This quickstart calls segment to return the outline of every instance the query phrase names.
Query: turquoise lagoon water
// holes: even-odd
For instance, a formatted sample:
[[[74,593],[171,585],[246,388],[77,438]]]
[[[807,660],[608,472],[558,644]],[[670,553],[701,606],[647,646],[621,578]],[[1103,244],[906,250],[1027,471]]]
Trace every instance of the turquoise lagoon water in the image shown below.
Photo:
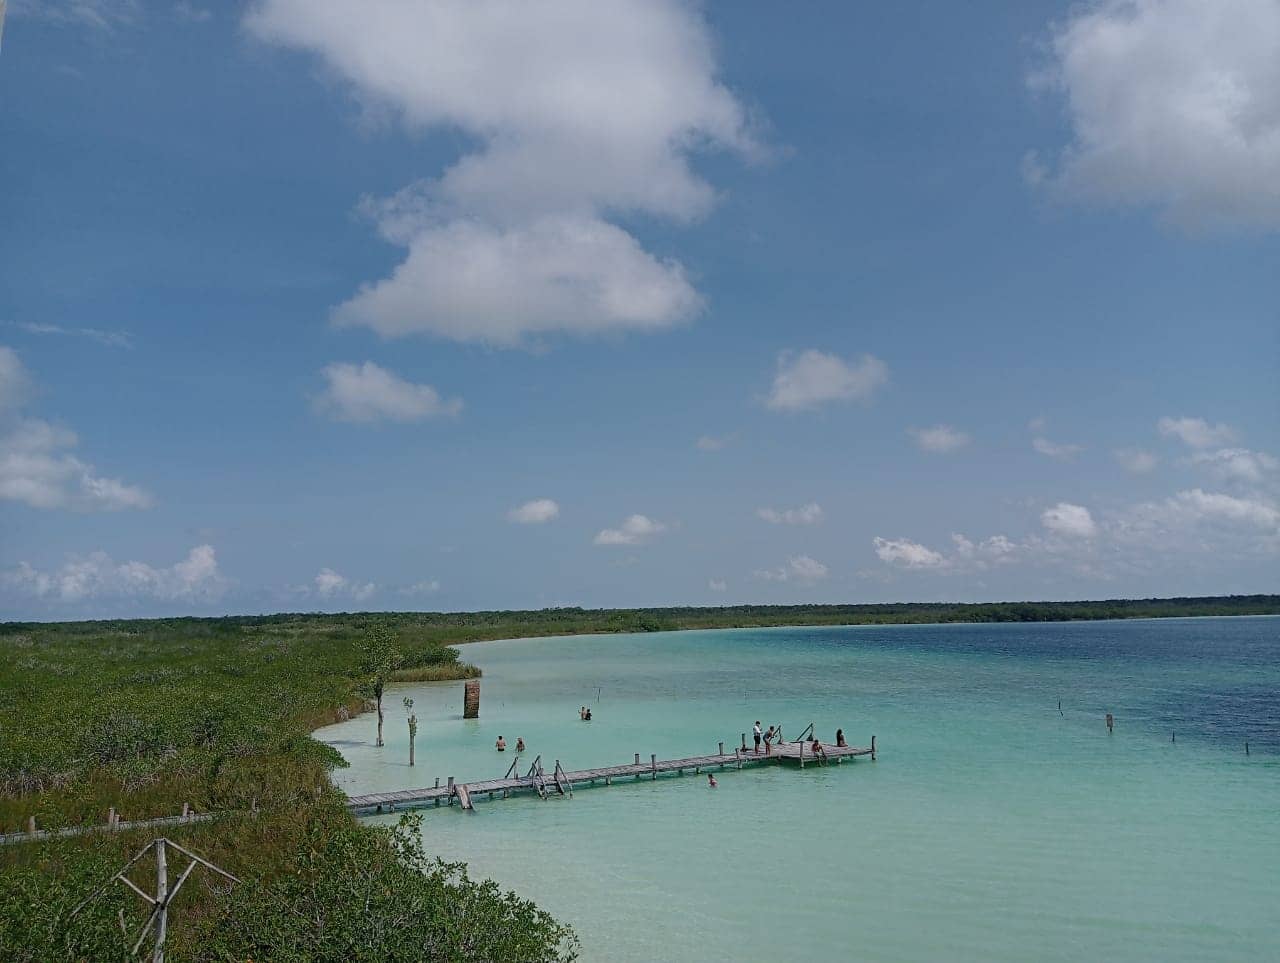
[[[756,717],[794,733],[812,720],[826,740],[841,726],[855,745],[878,736],[879,759],[838,766],[725,771],[715,791],[695,775],[580,789],[573,798],[481,800],[470,815],[446,807],[426,809],[423,832],[430,851],[469,863],[474,877],[492,877],[576,926],[586,960],[1280,960],[1280,618],[1243,618],[1059,624],[860,627],[714,631],[507,641],[464,646],[464,657],[484,668],[481,719],[461,720],[462,683],[407,686],[388,694],[387,746],[373,748],[374,720],[369,714],[319,732],[352,763],[334,777],[350,793],[430,785],[436,776],[472,780],[503,775],[513,756],[492,750],[498,734],[570,769],[706,752],[736,742]],[[418,766],[409,769],[401,697],[416,699]],[[593,707],[594,722],[577,719],[582,704]],[[1103,724],[1108,710],[1117,718],[1114,735]]]

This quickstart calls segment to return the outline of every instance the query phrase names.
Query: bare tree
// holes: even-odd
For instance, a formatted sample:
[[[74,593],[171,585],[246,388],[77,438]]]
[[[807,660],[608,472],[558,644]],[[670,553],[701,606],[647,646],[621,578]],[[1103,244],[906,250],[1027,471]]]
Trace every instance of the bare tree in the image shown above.
[[[414,756],[414,746],[417,729],[417,721],[416,714],[413,712],[414,700],[407,697],[402,700],[406,710],[409,733],[409,766],[413,767],[415,763]]]

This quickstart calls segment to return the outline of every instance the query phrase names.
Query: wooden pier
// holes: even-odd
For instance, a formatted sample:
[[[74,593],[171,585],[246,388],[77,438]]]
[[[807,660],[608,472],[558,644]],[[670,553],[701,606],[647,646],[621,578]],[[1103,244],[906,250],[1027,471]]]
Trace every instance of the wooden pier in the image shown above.
[[[795,763],[799,767],[839,763],[865,755],[875,759],[875,740],[873,736],[871,747],[827,746],[816,757],[807,741],[782,742],[773,746],[771,752],[746,750],[740,747],[726,753],[722,742],[714,754],[662,760],[653,755],[644,761],[638,752],[631,763],[566,772],[557,759],[551,772],[545,771],[539,755],[522,776],[519,771],[519,756],[515,758],[505,777],[459,783],[451,776],[443,786],[438,778],[434,786],[393,792],[373,793],[348,797],[347,808],[357,814],[370,814],[428,805],[453,804],[456,799],[463,810],[472,810],[476,797],[486,794],[490,800],[500,795],[503,799],[516,792],[535,792],[544,800],[551,795],[572,796],[574,788],[596,785],[610,786],[617,779],[655,780],[661,775],[683,775],[686,771],[699,774],[706,770]]]

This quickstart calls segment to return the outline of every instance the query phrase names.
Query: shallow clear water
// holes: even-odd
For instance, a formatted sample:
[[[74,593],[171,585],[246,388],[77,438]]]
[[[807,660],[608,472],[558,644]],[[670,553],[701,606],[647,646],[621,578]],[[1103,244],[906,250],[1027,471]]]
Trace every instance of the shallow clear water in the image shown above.
[[[813,720],[825,740],[840,726],[854,745],[878,736],[879,758],[836,766],[724,771],[714,791],[697,775],[579,789],[572,799],[479,800],[473,814],[443,807],[424,810],[428,849],[512,888],[577,927],[586,960],[721,959],[1010,960],[1272,960],[1280,958],[1280,617],[1059,624],[911,626],[714,631],[509,641],[465,646],[464,657],[484,669],[480,720],[461,720],[462,683],[406,686],[387,694],[387,746],[376,750],[371,714],[318,732],[352,763],[334,779],[352,793],[501,776],[513,757],[493,751],[497,734],[527,742],[526,766],[537,753],[570,769],[715,751],[718,740],[732,746],[757,718],[794,733]],[[412,694],[420,722],[416,768],[409,769],[401,697]],[[593,707],[592,723],[577,719],[582,704]],[[1108,710],[1117,718],[1114,735],[1103,724]]]

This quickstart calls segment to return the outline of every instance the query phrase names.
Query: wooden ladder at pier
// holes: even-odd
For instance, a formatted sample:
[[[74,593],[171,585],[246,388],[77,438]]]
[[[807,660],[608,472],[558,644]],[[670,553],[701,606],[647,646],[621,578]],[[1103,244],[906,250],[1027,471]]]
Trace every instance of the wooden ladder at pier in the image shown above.
[[[555,786],[561,795],[567,795],[571,798],[573,794],[572,789],[572,784],[569,779],[558,758],[555,763],[554,772],[554,776]]]
[[[544,772],[542,768],[539,755],[532,764],[526,778],[530,779],[532,786],[543,800],[547,799],[548,794],[546,781]]]
[[[459,800],[461,809],[469,811],[473,811],[473,805],[468,788],[466,784],[456,783],[454,786],[454,793]]]

